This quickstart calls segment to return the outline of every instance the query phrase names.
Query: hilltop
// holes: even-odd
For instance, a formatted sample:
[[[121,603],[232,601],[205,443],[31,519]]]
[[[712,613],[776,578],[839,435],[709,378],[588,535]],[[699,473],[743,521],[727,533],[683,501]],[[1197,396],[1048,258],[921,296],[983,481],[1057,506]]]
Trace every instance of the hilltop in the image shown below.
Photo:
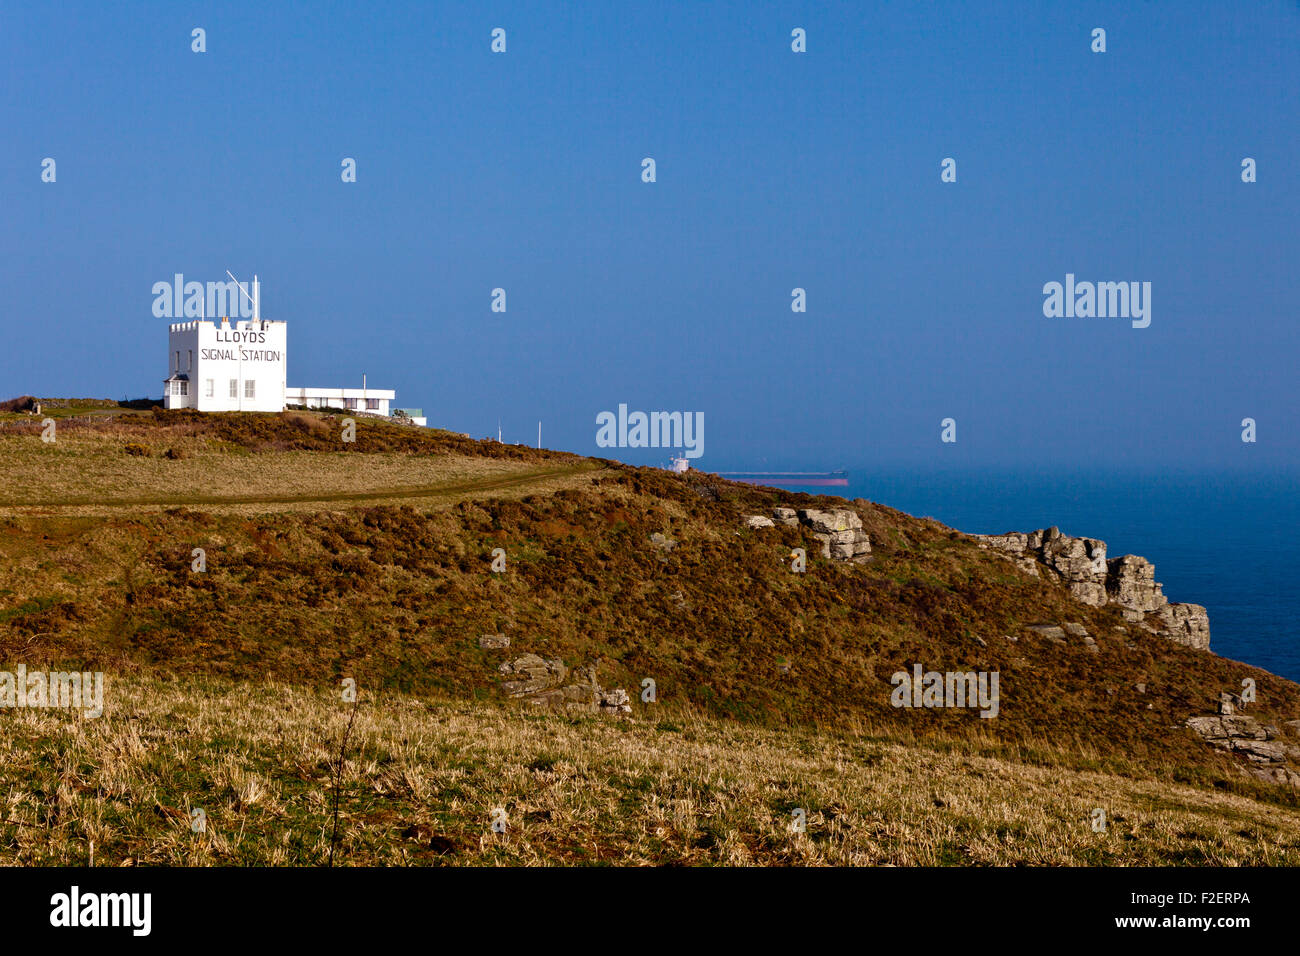
[[[593,842],[624,861],[817,862],[1296,862],[1300,816],[1294,781],[1300,686],[1187,641],[1188,611],[1139,615],[1107,598],[1107,582],[1139,580],[1134,562],[1111,565],[1069,535],[990,541],[869,501],[802,495],[359,418],[354,443],[340,441],[340,416],[302,412],[226,415],[64,405],[54,443],[42,443],[40,423],[21,411],[0,413],[0,641],[4,665],[105,671],[109,687],[104,718],[67,730],[69,715],[42,711],[40,727],[76,737],[89,766],[60,771],[41,742],[3,716],[4,781],[30,826],[42,827],[43,800],[70,787],[65,817],[109,801],[117,823],[99,852],[177,860],[157,837],[140,837],[153,804],[223,805],[239,819],[239,778],[275,791],[290,862],[319,862],[321,807],[347,712],[336,691],[346,677],[360,687],[369,733],[394,720],[407,743],[433,734],[443,754],[383,758],[363,732],[345,769],[347,840],[356,862],[391,857],[368,827],[425,826],[457,844],[454,861],[518,860],[519,844],[492,844],[488,801],[548,807],[548,822],[581,813],[579,791],[610,789]],[[893,707],[891,674],[923,670],[998,673],[1000,702],[995,720],[970,709]],[[696,834],[706,813],[724,822],[705,847],[690,837],[623,841],[614,834],[646,827],[653,795],[671,793],[676,779]],[[105,798],[106,749],[144,707],[127,791]],[[627,689],[629,716],[595,716],[510,700],[508,692],[555,707],[593,687]],[[796,851],[773,836],[794,807],[807,809],[823,844]],[[683,763],[689,753],[715,764],[736,790],[703,794]],[[1092,833],[1088,812],[1117,805],[1128,836]],[[529,845],[539,861],[589,859],[562,840]],[[276,735],[298,735],[295,770],[268,751]],[[246,725],[235,702],[255,698],[275,729]],[[457,743],[492,732],[509,741],[473,754]],[[215,768],[191,742],[212,734],[225,769]],[[183,759],[187,784],[165,782],[165,763]],[[1008,825],[1026,841],[993,851]],[[240,851],[243,862],[267,862],[267,847]],[[807,571],[791,571],[791,551],[805,550]],[[450,780],[451,765],[478,782],[474,788]],[[655,703],[640,700],[644,680],[654,681]],[[494,549],[504,549],[505,572],[492,571]],[[1254,681],[1256,700],[1240,699],[1245,678]],[[51,859],[77,859],[72,845]]]

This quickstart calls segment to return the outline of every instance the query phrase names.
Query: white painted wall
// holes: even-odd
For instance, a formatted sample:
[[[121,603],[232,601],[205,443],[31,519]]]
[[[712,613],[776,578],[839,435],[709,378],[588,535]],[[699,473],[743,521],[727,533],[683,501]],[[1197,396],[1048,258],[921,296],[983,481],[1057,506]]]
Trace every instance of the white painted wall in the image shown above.
[[[174,380],[166,382],[164,399],[166,408],[191,408],[203,411],[281,411],[285,408],[286,322],[242,320],[233,323],[197,320],[170,325],[168,360],[169,380],[181,374],[189,378],[182,387]],[[183,388],[186,394],[175,394]]]
[[[390,415],[390,403],[395,399],[396,391],[371,388],[340,388],[294,387],[286,390],[286,403],[300,405],[310,408],[339,408],[386,416]]]

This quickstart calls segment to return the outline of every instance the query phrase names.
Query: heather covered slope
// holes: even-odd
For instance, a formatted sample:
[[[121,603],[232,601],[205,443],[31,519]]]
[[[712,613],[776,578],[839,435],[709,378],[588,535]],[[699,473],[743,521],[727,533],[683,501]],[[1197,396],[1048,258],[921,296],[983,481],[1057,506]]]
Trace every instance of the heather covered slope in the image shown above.
[[[1078,604],[1060,584],[1029,574],[960,532],[862,500],[850,504],[871,540],[872,554],[864,564],[826,560],[807,527],[747,528],[742,515],[771,514],[774,507],[845,507],[844,502],[734,484],[701,474],[678,475],[360,420],[355,445],[336,440],[337,421],[318,415],[238,416],[145,413],[63,428],[56,458],[25,423],[0,430],[0,659],[33,667],[53,663],[144,681],[179,677],[239,683],[272,680],[323,693],[352,676],[368,695],[399,691],[432,698],[501,702],[499,664],[526,653],[597,669],[602,685],[630,690],[634,724],[680,709],[707,718],[836,739],[857,728],[1000,759],[1232,791],[1276,804],[1295,804],[1294,790],[1247,777],[1243,759],[1210,748],[1183,726],[1189,717],[1214,713],[1217,699],[1253,677],[1259,697],[1247,713],[1280,728],[1300,716],[1300,687],[1258,669],[1173,643],[1126,622],[1119,609]],[[891,675],[920,663],[925,670],[998,672],[1000,713],[987,721],[971,709],[902,709],[891,706]],[[158,468],[208,464],[228,477],[248,500],[131,506],[141,481],[160,482]],[[309,506],[340,475],[362,476],[372,464],[387,474],[424,475],[432,486],[456,468],[437,496],[412,492],[404,479],[387,488],[369,486],[385,503],[347,500]],[[290,475],[310,466],[318,483],[288,510],[275,501]],[[1048,640],[1031,625],[1083,624],[1096,646]],[[808,550],[808,572],[792,573],[788,557],[796,546]],[[509,650],[483,649],[479,637],[509,636]],[[657,704],[637,699],[644,678],[656,681]],[[505,573],[490,570],[496,548],[506,551]],[[206,552],[206,572],[192,571],[194,548]],[[208,483],[202,494],[229,497],[231,487]],[[126,454],[127,444],[147,446],[150,456]]]

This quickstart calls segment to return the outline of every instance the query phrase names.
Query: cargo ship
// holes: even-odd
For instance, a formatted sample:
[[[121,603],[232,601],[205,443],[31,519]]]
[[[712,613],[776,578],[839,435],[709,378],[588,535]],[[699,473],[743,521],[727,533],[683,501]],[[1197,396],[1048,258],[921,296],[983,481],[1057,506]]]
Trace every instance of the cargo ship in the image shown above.
[[[778,487],[845,487],[849,484],[846,470],[827,472],[770,472],[756,471],[734,472],[717,472],[718,475],[737,482]]]
[[[827,472],[785,472],[761,471],[717,472],[717,476],[743,483],[779,487],[845,487],[849,484],[846,470],[839,470]],[[671,459],[670,470],[679,473],[685,473],[690,470],[689,459],[679,456]]]

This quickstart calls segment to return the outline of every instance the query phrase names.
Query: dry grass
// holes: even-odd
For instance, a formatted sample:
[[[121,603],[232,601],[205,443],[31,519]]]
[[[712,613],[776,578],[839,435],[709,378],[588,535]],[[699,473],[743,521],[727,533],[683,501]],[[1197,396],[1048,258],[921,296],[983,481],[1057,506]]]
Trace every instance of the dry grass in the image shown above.
[[[1300,716],[1300,688],[1291,682],[1128,626],[1116,609],[1079,606],[1056,584],[1024,575],[954,531],[865,501],[853,502],[874,544],[870,564],[845,566],[821,560],[804,528],[742,529],[740,514],[833,501],[469,439],[454,434],[359,421],[357,446],[342,451],[327,416],[115,415],[65,419],[52,446],[30,422],[0,418],[0,665],[107,671],[108,714],[90,722],[58,712],[0,710],[0,860],[65,864],[102,863],[323,864],[329,848],[332,772],[349,707],[320,690],[351,674],[367,689],[343,773],[341,863],[973,864],[1299,864],[1300,792],[1249,778],[1239,763],[1199,741],[1182,725],[1248,676],[1259,684],[1258,718],[1281,725]],[[653,674],[662,702],[623,721],[545,717],[495,707],[498,655],[478,647],[483,633],[508,633],[513,655],[530,651],[600,668],[602,682],[634,691]],[[918,662],[935,669],[998,671],[1003,707],[995,722],[952,710],[900,711],[890,706],[890,674]],[[1057,646],[1024,629],[1039,620],[1085,623],[1097,647]],[[781,560],[795,545],[810,548],[809,573],[792,575]],[[492,575],[488,557],[498,545],[509,552],[509,572]],[[794,809],[807,811],[808,834],[789,832]],[[191,808],[207,812],[207,832],[189,830]],[[496,806],[511,820],[505,835],[489,828]],[[678,541],[670,553],[649,543],[656,531]],[[1110,819],[1103,835],[1089,825],[1097,807]],[[207,570],[191,570],[193,548],[205,549]]]
[[[1262,806],[1249,799],[1131,778],[1037,766],[980,756],[974,747],[933,746],[887,736],[766,730],[669,710],[626,720],[540,716],[490,705],[392,696],[370,699],[364,694],[344,769],[338,863],[345,865],[461,864],[986,865],[1292,865],[1300,863],[1300,811]],[[14,711],[0,723],[1,862],[85,866],[93,840],[96,865],[322,865],[330,843],[331,765],[350,711],[337,695],[282,685],[172,682],[109,675],[104,716],[94,721],[58,711]],[[1100,834],[1090,827],[1093,808],[1105,809],[1109,827]],[[496,807],[507,813],[506,833],[493,833],[490,822]],[[806,811],[807,833],[791,832],[794,808]],[[190,823],[195,807],[206,813],[207,832],[195,833]]]
[[[568,456],[547,462],[456,454],[424,454],[409,452],[355,452],[333,435],[330,451],[288,450],[259,455],[242,446],[201,434],[162,436],[129,422],[106,430],[64,429],[54,443],[43,443],[36,432],[0,431],[0,513],[121,514],[186,505],[226,513],[247,514],[294,510],[314,510],[346,503],[381,504],[415,500],[426,506],[439,506],[472,497],[513,497],[577,487],[603,471],[597,464]],[[325,429],[324,423],[300,413],[288,413],[283,421],[292,424],[303,418],[308,433],[320,437],[313,429]],[[131,454],[131,448],[148,448],[150,455]],[[169,459],[165,454],[169,449],[181,457]]]

